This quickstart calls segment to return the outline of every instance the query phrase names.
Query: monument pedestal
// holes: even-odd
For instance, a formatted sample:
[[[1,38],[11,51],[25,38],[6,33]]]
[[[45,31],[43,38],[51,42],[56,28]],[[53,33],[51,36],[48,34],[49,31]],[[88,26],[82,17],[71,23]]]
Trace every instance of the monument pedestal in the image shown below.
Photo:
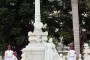
[[[47,32],[43,33],[44,32],[37,33],[39,32],[32,32],[34,33],[30,32],[28,33],[29,39],[27,39],[31,42],[23,49],[22,50],[22,59],[20,60],[44,60],[45,56],[45,44],[44,46],[43,41],[46,41],[47,39],[48,32],[47,34]]]
[[[39,43],[35,44],[31,44],[22,50],[23,54],[22,55],[22,59],[20,60],[44,60],[45,50],[44,45]]]

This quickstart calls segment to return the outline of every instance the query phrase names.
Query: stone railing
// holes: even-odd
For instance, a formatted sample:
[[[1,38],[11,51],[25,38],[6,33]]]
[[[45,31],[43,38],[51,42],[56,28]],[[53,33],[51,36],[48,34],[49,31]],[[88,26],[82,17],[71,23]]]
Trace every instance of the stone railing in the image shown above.
[[[63,54],[61,52],[59,55],[60,55],[60,60],[67,60],[67,55],[64,54],[64,53],[68,53],[68,51],[64,51]],[[81,54],[79,54],[79,56],[78,60],[83,60],[81,58]],[[86,60],[87,60],[87,59],[86,58]]]
[[[58,52],[60,56],[60,60],[69,60],[67,58],[68,50],[69,52],[69,47],[65,46],[62,52],[60,49],[60,47],[57,47]],[[81,54],[79,54],[79,56],[78,60],[83,60],[81,58]]]
[[[84,49],[83,54],[84,52],[83,59],[84,60],[90,60],[90,48],[86,42],[84,45]],[[60,60],[67,60],[68,47],[66,48],[64,48],[63,51],[58,51],[58,52],[60,56]],[[79,54],[78,59],[78,60],[82,60],[81,57],[83,55]]]
[[[58,52],[60,56],[60,60],[67,60],[67,55],[68,51],[65,51],[61,52],[63,51],[58,51]]]
[[[56,48],[60,56],[60,60],[67,60],[67,55],[69,47],[68,46],[64,46],[62,50],[62,46],[59,46]]]

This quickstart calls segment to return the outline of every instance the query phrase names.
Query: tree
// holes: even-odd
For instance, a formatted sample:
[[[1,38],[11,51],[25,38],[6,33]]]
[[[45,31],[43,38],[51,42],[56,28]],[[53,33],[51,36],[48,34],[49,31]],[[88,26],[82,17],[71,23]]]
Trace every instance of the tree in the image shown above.
[[[42,1],[41,6],[41,18],[43,19],[41,19],[44,24],[47,24],[47,28],[43,30],[47,30],[49,32],[49,36],[51,36],[55,38],[55,40],[56,40],[60,41],[59,37],[62,36],[63,36],[65,41],[68,41],[66,40],[71,41],[73,40],[73,36],[71,35],[73,35],[72,30],[72,18],[71,20],[72,15],[70,14],[71,10],[71,4],[70,0],[66,1],[65,0],[57,1],[51,1],[45,0],[47,1]]]
[[[73,28],[74,40],[74,45],[76,52],[77,55],[81,54],[80,53],[80,42],[79,38],[80,40],[79,31],[79,19],[78,6],[78,0],[71,0],[72,4],[71,2],[72,6],[72,14],[73,20],[72,18],[73,22]]]

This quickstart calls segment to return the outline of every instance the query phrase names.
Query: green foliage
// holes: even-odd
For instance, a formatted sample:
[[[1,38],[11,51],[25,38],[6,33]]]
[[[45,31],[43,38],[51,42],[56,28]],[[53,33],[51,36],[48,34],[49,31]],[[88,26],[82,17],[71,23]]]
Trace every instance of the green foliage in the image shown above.
[[[64,40],[69,40],[67,41],[71,40],[71,41],[74,39],[71,39],[73,34],[72,29],[72,18],[70,17],[72,17],[70,13],[69,13],[71,10],[71,4],[70,0],[66,1],[64,0],[58,1],[60,2],[56,1],[51,2],[46,0],[47,1],[42,1],[41,6],[41,18],[43,19],[41,19],[44,24],[47,24],[47,28],[42,30],[47,30],[49,34],[50,37],[51,35],[51,37],[56,39],[54,40],[60,41],[59,37],[62,36],[64,37]],[[54,16],[55,15],[50,16],[50,14],[54,14],[54,11],[59,11],[59,13]],[[61,23],[62,21],[63,25],[61,26],[60,22]],[[55,30],[58,29],[58,30],[56,33]]]
[[[28,4],[26,0],[0,0],[0,47],[3,47],[1,48],[0,48],[0,52],[7,50],[6,49],[7,44],[12,44],[13,48],[14,47],[14,45],[17,50],[18,46],[22,46],[18,49],[21,49],[28,43],[27,39],[28,39],[27,35],[28,31],[33,31],[33,26],[31,22],[32,19],[33,21],[34,15],[34,7],[32,3],[34,2],[32,1],[29,3]]]
[[[89,22],[90,9],[89,4],[90,4],[89,0],[80,0],[79,5],[79,14],[80,26],[82,28],[84,28],[88,31],[86,32],[90,31],[90,28],[89,30],[90,27],[90,23],[89,25],[90,20]],[[84,23],[86,24],[82,24],[82,21],[86,22]]]

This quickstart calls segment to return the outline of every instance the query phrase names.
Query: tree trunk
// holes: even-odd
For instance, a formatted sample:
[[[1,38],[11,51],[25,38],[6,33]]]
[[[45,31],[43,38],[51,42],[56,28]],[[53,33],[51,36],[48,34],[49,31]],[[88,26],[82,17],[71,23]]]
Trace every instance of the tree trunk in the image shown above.
[[[80,54],[80,43],[79,30],[79,20],[78,7],[78,0],[71,0],[72,10],[73,23],[73,27],[74,39],[74,45],[77,56],[78,55]]]

